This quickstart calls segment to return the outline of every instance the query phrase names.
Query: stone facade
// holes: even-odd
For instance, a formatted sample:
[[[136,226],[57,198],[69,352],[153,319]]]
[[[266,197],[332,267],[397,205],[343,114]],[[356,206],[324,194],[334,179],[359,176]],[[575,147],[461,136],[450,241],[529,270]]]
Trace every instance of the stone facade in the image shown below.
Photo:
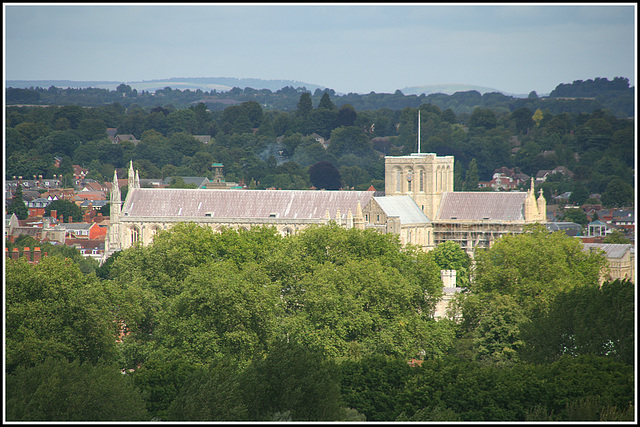
[[[304,190],[164,189],[141,188],[138,174],[130,162],[127,199],[122,201],[118,185],[113,185],[111,195],[111,222],[106,238],[105,259],[115,251],[125,249],[138,242],[148,245],[158,231],[167,229],[179,222],[192,222],[218,229],[225,227],[249,229],[253,226],[271,225],[284,235],[294,234],[312,224],[326,224],[333,221],[347,228],[370,229],[398,235],[401,244],[415,244],[427,252],[446,240],[454,240],[472,256],[476,248],[489,246],[502,235],[521,232],[525,223],[546,222],[546,205],[542,192],[536,200],[533,183],[528,192],[454,192],[453,156],[438,156],[433,153],[415,153],[408,156],[385,157],[385,197],[373,197],[373,192],[341,191],[333,192]],[[114,183],[118,182],[117,172],[114,172]],[[218,183],[223,183],[222,177],[218,175]]]

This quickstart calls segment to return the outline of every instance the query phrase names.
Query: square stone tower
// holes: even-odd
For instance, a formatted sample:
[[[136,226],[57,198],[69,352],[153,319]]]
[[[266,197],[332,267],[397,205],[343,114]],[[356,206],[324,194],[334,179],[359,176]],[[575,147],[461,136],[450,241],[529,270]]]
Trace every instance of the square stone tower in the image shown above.
[[[439,207],[443,192],[452,192],[454,184],[454,156],[438,156],[434,153],[413,153],[408,156],[385,156],[385,196],[405,195],[410,196],[430,220],[434,220]]]

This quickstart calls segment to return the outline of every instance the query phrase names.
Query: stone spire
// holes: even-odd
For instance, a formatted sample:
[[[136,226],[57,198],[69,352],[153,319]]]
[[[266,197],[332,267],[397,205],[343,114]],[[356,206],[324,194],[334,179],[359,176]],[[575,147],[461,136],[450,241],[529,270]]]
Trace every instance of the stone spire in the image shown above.
[[[135,188],[140,188],[140,185],[139,172],[140,171],[136,170],[135,175]]]
[[[526,222],[531,222],[536,220],[538,216],[538,212],[537,205],[535,197],[534,188],[534,180],[532,176],[531,181],[531,188],[527,191],[527,195],[524,204],[524,216]]]
[[[543,223],[547,221],[546,214],[546,200],[544,196],[543,195],[543,191],[541,188],[539,191],[539,196],[537,200],[537,206],[540,219]]]
[[[129,191],[135,188],[135,172],[133,166],[132,161],[131,159],[130,164],[128,176],[128,189]]]
[[[357,204],[356,213],[354,217],[354,228],[363,230],[365,228],[363,212],[362,211],[362,207],[360,201],[358,201]]]

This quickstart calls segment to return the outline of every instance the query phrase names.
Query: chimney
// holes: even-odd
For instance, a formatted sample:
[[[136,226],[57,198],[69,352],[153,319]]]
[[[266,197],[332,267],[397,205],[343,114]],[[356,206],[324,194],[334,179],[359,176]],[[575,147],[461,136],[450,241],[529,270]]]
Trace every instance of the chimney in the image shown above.
[[[51,210],[50,213],[51,218],[58,220],[57,219],[57,210]]]
[[[26,259],[26,261],[31,261],[31,254],[30,249],[29,247],[25,247],[23,250],[23,257],[27,258]]]
[[[73,221],[73,217],[71,216],[69,216],[69,223],[72,223]]]
[[[9,249],[8,247],[5,247],[5,256],[6,258],[10,258],[10,254]]]
[[[35,247],[33,253],[33,261],[35,262],[39,262],[41,258],[41,252],[40,247]]]
[[[19,249],[17,248],[13,248],[12,255],[12,259],[16,260],[17,259],[18,259],[20,255],[19,253]]]

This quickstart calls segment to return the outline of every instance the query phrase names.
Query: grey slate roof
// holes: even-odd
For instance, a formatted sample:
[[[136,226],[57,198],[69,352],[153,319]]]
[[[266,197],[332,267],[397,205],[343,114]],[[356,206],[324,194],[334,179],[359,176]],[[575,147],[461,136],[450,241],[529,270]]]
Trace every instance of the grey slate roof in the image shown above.
[[[374,196],[374,200],[378,203],[387,216],[396,216],[400,218],[401,224],[419,224],[430,223],[429,219],[422,211],[412,198],[408,196],[399,196],[377,197]]]
[[[330,219],[335,219],[338,208],[342,218],[346,219],[349,208],[355,216],[358,200],[364,208],[373,196],[373,192],[363,191],[321,191],[299,190],[237,190],[233,189],[211,190],[185,189],[153,189],[139,188],[130,192],[122,210],[122,215],[146,217],[205,217],[208,212],[212,218],[269,218],[275,213],[275,218],[300,219],[324,219],[326,210],[329,209]]]
[[[628,250],[634,251],[633,245],[629,244],[615,244],[593,243],[583,243],[583,250],[587,251],[593,249],[602,249],[606,254],[607,258],[622,258]]]
[[[447,220],[451,219],[464,220],[480,220],[487,219],[495,221],[520,221],[524,220],[524,203],[527,196],[527,192],[445,192],[442,197],[439,209],[436,215],[437,220]]]

